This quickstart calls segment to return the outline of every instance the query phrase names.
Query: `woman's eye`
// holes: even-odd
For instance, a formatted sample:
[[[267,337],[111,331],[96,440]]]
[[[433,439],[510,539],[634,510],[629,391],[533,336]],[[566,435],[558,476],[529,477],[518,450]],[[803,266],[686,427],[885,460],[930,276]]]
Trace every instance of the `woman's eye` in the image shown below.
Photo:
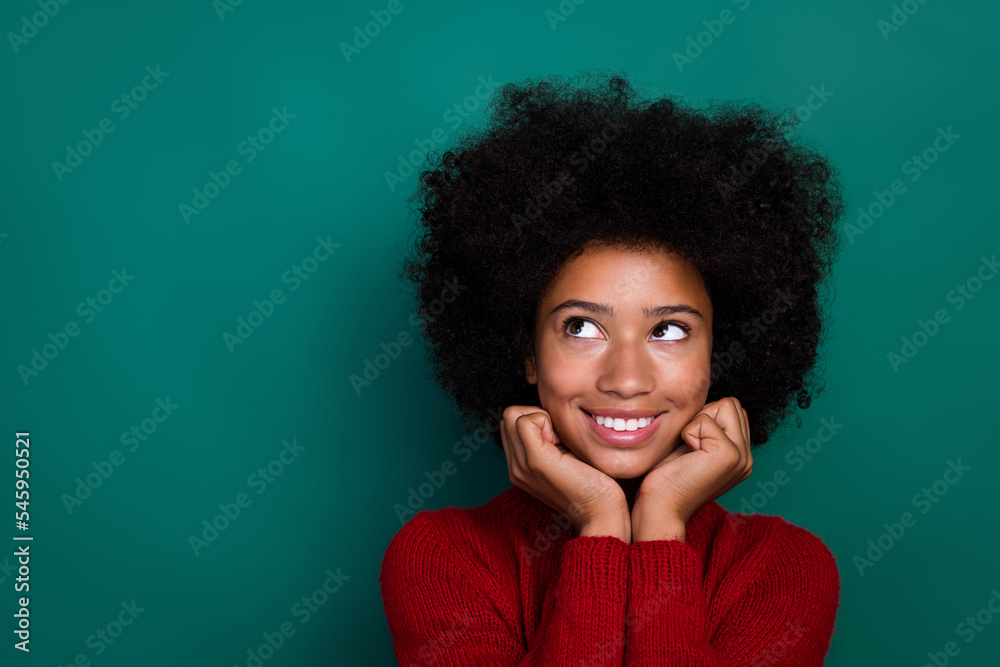
[[[574,319],[569,322],[567,328],[567,332],[574,337],[587,338],[597,337],[592,335],[585,335],[580,332],[588,326],[592,329],[592,334],[594,333],[599,334],[599,329],[593,323],[586,320],[578,319]]]
[[[663,323],[654,328],[654,338],[657,332],[668,332],[665,338],[657,338],[657,340],[679,340],[688,336],[688,329],[682,325],[675,323]],[[669,331],[671,329],[674,331]]]
[[[654,340],[665,341],[680,340],[686,338],[690,332],[689,327],[677,322],[663,322],[656,326],[653,331]],[[566,321],[565,331],[571,336],[581,338],[600,338],[600,331],[594,323],[587,320],[576,318],[572,318]]]

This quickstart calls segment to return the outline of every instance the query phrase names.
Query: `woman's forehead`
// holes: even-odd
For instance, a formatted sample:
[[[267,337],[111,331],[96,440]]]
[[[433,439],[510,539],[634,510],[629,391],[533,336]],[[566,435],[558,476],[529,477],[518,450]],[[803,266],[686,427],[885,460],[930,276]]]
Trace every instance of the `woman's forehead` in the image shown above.
[[[667,305],[659,301],[695,301],[692,305],[700,310],[710,307],[710,302],[702,277],[693,264],[673,253],[658,249],[624,249],[616,247],[589,247],[564,263],[550,285],[543,302],[559,302],[569,298],[620,305],[624,307],[634,303],[641,307]]]

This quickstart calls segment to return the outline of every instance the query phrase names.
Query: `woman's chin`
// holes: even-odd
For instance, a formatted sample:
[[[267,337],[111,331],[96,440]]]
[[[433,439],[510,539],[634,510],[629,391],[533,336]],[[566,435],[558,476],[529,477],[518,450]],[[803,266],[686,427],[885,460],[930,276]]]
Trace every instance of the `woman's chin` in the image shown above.
[[[616,480],[637,478],[646,474],[651,468],[645,457],[636,452],[621,451],[621,452],[597,452],[591,465],[610,477]]]

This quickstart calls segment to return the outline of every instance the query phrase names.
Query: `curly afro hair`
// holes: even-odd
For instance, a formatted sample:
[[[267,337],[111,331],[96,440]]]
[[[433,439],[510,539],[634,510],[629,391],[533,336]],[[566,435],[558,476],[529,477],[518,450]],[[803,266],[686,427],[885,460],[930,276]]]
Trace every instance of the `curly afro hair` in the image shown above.
[[[485,127],[473,126],[456,136],[456,144],[442,155],[431,152],[410,202],[416,201],[421,233],[414,255],[404,260],[401,275],[412,283],[436,381],[457,404],[466,429],[494,425],[507,405],[540,405],[536,386],[525,381],[524,358],[534,356],[535,316],[540,299],[563,263],[594,243],[626,248],[660,248],[685,258],[700,272],[714,308],[710,401],[735,395],[749,415],[752,447],[763,445],[789,413],[791,396],[805,410],[817,392],[815,367],[823,326],[819,287],[831,268],[839,243],[836,225],[845,208],[837,171],[827,159],[797,140],[791,131],[799,122],[792,111],[771,112],[754,103],[716,102],[699,111],[668,95],[651,101],[639,97],[624,72],[582,74],[583,82],[554,77],[504,84],[487,105]],[[458,289],[453,301],[442,306],[441,295]],[[498,447],[502,447],[499,429],[489,428]]]

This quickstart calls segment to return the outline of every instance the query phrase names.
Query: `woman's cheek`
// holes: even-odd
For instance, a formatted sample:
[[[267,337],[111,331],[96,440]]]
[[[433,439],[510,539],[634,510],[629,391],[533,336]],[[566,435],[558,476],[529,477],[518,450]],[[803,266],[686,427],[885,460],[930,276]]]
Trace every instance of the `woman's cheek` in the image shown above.
[[[691,383],[697,395],[706,397],[712,383],[712,361],[710,356],[707,352],[703,354],[699,354],[697,359],[693,359],[690,368],[689,376],[693,381]]]
[[[710,368],[706,368],[701,374],[701,380],[699,390],[699,394],[703,399],[707,397],[709,391],[712,383],[712,380]]]

